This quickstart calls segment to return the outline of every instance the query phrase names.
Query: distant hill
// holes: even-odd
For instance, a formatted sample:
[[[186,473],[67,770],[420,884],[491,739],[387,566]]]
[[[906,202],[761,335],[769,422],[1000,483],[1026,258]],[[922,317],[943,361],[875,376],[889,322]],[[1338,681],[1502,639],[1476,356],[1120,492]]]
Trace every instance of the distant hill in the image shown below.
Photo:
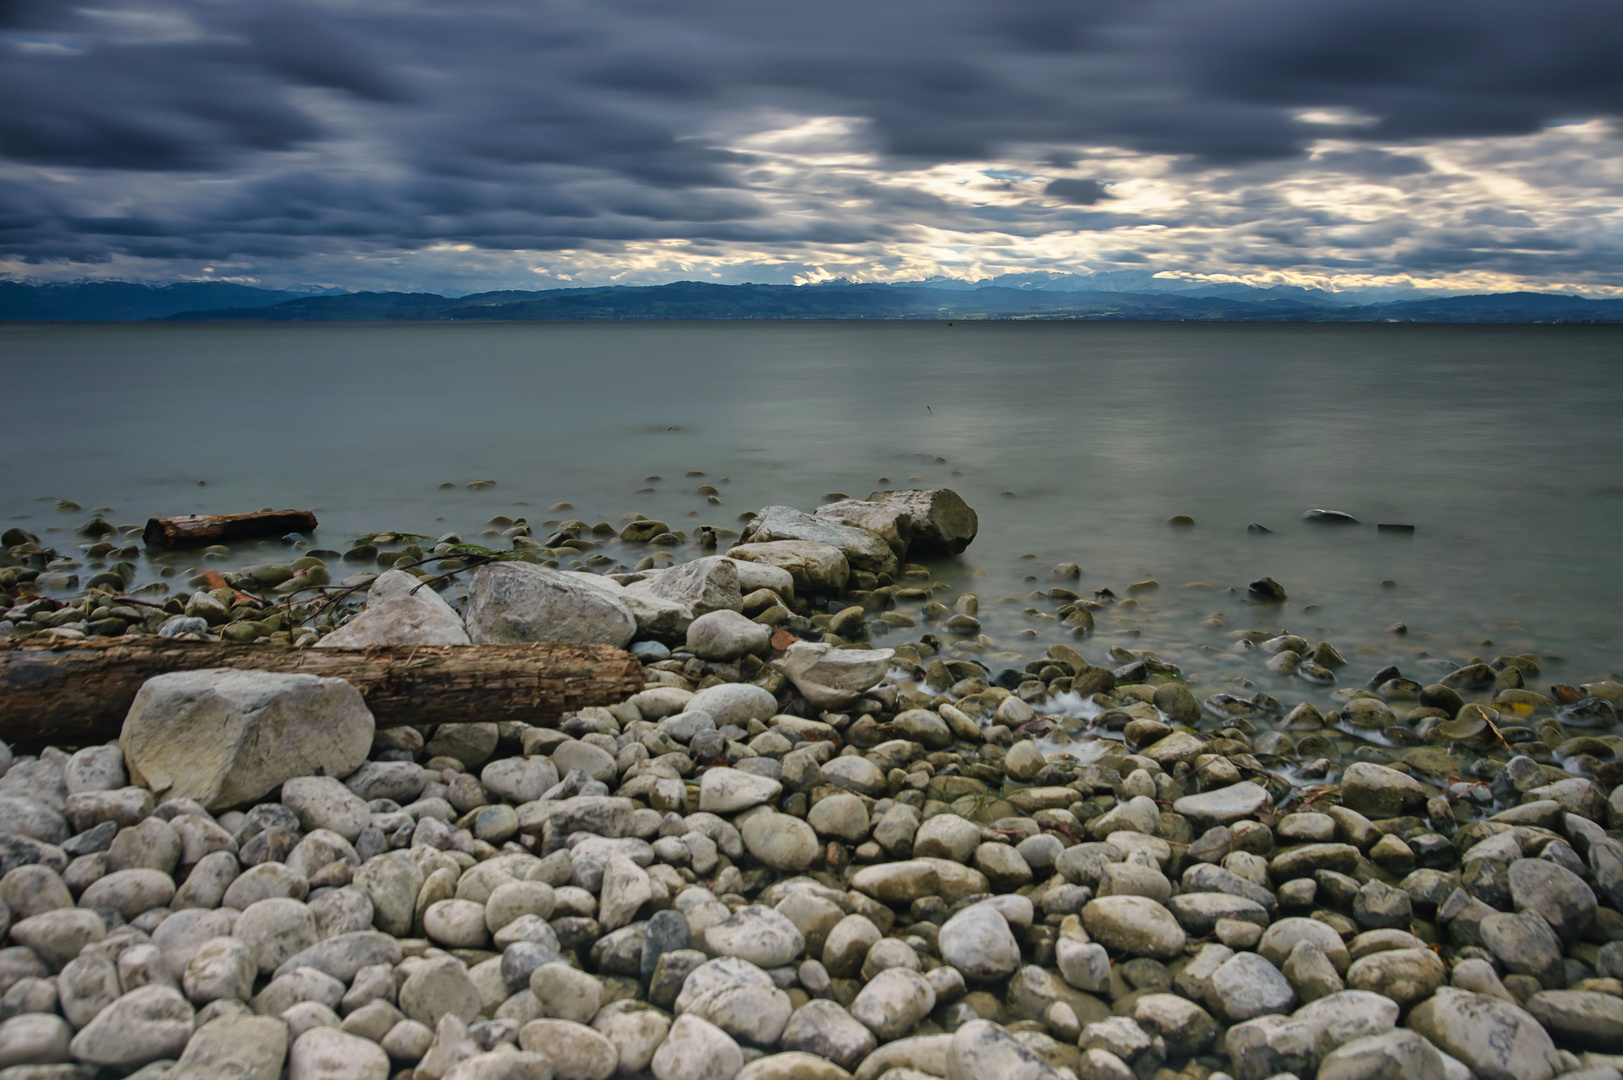
[[[486,292],[453,298],[430,293],[365,292],[310,295],[219,283],[34,285],[0,282],[0,320],[131,321],[390,321],[696,319],[975,319],[1170,321],[1498,323],[1623,323],[1623,301],[1529,292],[1359,302],[1353,296],[1287,286],[1261,288],[1231,284],[1134,291],[1125,287],[1155,281],[1149,271],[1090,275],[1005,275],[994,284],[934,281],[905,284],[830,282],[812,286],[719,284],[685,281],[656,286]],[[1076,288],[1080,282],[1109,287]]]
[[[187,311],[226,308],[252,310],[282,303],[300,294],[220,282],[186,282],[158,285],[129,282],[95,282],[36,284],[0,281],[0,321],[140,321],[165,317]]]
[[[447,299],[433,294],[369,293],[300,298],[270,307],[192,311],[169,316],[172,321],[580,320],[637,319],[1064,319],[1140,321],[1399,322],[1509,323],[1556,322],[1623,323],[1623,300],[1593,300],[1562,295],[1523,293],[1439,298],[1363,305],[1321,302],[1292,288],[1243,290],[1246,286],[1224,286],[1208,291],[1149,293],[1056,290],[990,286],[968,290],[851,283],[814,286],[746,285],[677,282],[662,286],[492,292]]]

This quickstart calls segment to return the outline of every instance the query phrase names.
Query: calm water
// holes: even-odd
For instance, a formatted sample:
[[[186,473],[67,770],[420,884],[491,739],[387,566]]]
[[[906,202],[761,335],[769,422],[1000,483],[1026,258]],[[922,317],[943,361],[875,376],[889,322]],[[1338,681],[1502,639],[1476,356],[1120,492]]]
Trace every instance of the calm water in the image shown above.
[[[1154,649],[1198,675],[1204,689],[1245,678],[1288,702],[1323,693],[1265,672],[1258,657],[1227,656],[1225,631],[1262,626],[1334,641],[1352,662],[1342,682],[1361,683],[1377,666],[1530,651],[1553,658],[1544,680],[1585,681],[1623,668],[1623,331],[1607,328],[702,322],[478,325],[140,326],[1,325],[0,516],[67,550],[93,506],[132,525],[155,515],[292,507],[318,510],[322,548],[386,528],[476,538],[492,515],[616,521],[631,510],[681,525],[736,525],[737,512],[776,502],[812,509],[828,492],[862,496],[879,486],[951,485],[980,512],[981,536],[964,558],[935,568],[956,586],[976,590],[992,648],[1034,654],[1063,635],[1031,592],[1063,583],[1084,594],[1152,578],[1161,584],[1106,614],[1083,651],[1098,663],[1109,645]],[[1248,606],[1244,585],[1263,574],[1282,581],[1292,598],[1282,611]],[[1300,522],[1310,506],[1349,511],[1365,524],[1340,530]],[[1053,580],[1050,567],[1069,560],[1084,567],[1080,584]],[[1412,540],[1376,535],[1377,521],[1416,525]],[[707,482],[721,489],[720,508],[692,491]],[[1194,529],[1168,528],[1171,514],[1193,515]],[[56,499],[73,499],[85,512],[54,512]],[[261,560],[265,549],[243,549],[233,561]]]

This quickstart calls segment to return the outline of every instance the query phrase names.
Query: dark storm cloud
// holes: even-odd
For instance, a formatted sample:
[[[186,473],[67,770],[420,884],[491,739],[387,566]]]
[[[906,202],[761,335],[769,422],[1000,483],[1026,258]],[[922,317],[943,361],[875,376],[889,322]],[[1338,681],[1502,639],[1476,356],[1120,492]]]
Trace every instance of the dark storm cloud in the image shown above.
[[[1421,157],[1367,147],[1305,157],[1316,137],[1380,141],[1531,133],[1554,120],[1623,114],[1623,20],[1614,0],[1314,0],[914,0],[763,4],[756,0],[573,0],[347,3],[330,0],[109,0],[96,6],[0,0],[0,165],[77,170],[74,184],[14,171],[0,192],[0,251],[25,260],[92,259],[111,252],[150,258],[294,257],[302,253],[416,249],[439,243],[548,250],[659,240],[777,245],[885,242],[918,227],[979,229],[992,224],[1012,236],[1224,217],[1232,228],[1272,213],[1271,242],[1297,244],[1330,224],[1285,206],[1275,192],[1229,199],[1221,210],[1081,215],[1053,207],[1115,203],[1120,193],[1095,179],[1039,177],[1027,208],[959,206],[930,191],[847,180],[801,191],[814,213],[795,217],[754,189],[769,161],[722,145],[760,115],[849,117],[884,170],[988,159],[1021,146],[1056,168],[1084,167],[1093,148],[1177,156],[1185,177],[1264,163],[1407,183],[1432,169]],[[1306,109],[1343,111],[1347,124],[1301,122]],[[1373,229],[1348,234],[1347,247],[1377,243]],[[180,198],[173,184],[218,181]]]
[[[1057,198],[1069,204],[1089,206],[1113,197],[1106,189],[1104,184],[1094,179],[1082,179],[1062,178],[1049,182],[1044,189],[1044,194]]]

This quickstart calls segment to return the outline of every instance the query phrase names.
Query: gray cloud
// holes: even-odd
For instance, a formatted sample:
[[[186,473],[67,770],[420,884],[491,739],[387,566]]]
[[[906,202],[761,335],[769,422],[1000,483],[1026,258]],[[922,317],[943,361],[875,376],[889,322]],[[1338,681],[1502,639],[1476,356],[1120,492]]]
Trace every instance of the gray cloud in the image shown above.
[[[1088,250],[1102,262],[1142,261],[1145,228],[1227,230],[1228,239],[1204,238],[1214,270],[1370,267],[1389,273],[1440,268],[1458,227],[1455,267],[1509,274],[1571,256],[1560,272],[1617,278],[1616,246],[1571,239],[1560,220],[1567,200],[1616,198],[1615,144],[1603,140],[1542,176],[1505,146],[1473,145],[1477,166],[1519,170],[1522,182],[1550,193],[1544,208],[1454,203],[1460,191],[1427,149],[1446,141],[1538,138],[1549,123],[1623,115],[1615,57],[1623,46],[1623,15],[1607,0],[1547,0],[1535,10],[1509,0],[1324,0],[1014,0],[994,7],[965,0],[830,0],[810,6],[698,0],[675,7],[646,0],[353,4],[327,0],[110,0],[95,7],[8,0],[0,15],[0,254],[11,267],[172,262],[177,271],[228,261],[240,272],[317,274],[351,259],[419,252],[428,274],[445,274],[453,250],[589,253],[581,267],[658,275],[692,255],[728,264],[821,265],[833,250],[901,272],[926,256],[883,254],[944,232],[1007,237],[1008,260],[1063,266],[1066,257],[1020,244],[1059,234],[1113,234]],[[846,127],[779,146],[751,140],[758,133],[824,117]],[[1386,189],[1385,205],[1304,196],[1351,180]],[[1473,239],[1482,228],[1553,237],[1542,247]],[[1015,163],[1012,176],[943,178],[966,163]],[[1194,246],[1175,237],[1155,242],[1156,258],[1192,265]],[[493,261],[480,271],[518,282],[519,262]]]

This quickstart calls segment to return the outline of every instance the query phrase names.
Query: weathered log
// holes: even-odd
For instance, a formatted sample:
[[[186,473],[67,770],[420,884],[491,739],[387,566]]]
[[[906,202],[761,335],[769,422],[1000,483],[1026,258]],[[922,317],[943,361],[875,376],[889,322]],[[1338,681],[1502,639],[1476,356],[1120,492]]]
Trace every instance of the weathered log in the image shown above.
[[[305,649],[276,644],[240,644],[148,638],[104,638],[75,642],[31,640],[0,643],[0,740],[26,747],[91,745],[116,739],[136,693],[147,678],[169,672],[215,668],[301,673],[347,679],[361,691],[379,727],[456,722],[516,721],[542,725],[582,706],[615,704],[645,687],[639,662],[627,652],[603,645],[503,644],[457,646],[396,645],[351,649]]]
[[[311,511],[285,510],[223,515],[191,515],[149,519],[143,532],[143,540],[146,546],[159,549],[173,547],[202,545],[272,535],[283,535],[289,532],[310,532],[317,528],[317,519]]]

